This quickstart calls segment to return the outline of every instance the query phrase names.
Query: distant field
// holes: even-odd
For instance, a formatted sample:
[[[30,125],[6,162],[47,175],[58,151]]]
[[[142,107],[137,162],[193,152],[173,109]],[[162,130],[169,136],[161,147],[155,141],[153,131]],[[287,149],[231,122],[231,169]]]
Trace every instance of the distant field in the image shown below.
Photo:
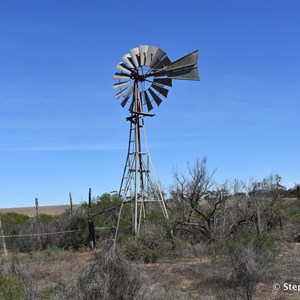
[[[57,205],[55,206],[39,206],[39,214],[57,215],[61,214],[66,210],[70,208],[70,206],[68,205]],[[27,215],[31,217],[35,215],[36,213],[36,208],[34,207],[22,207],[18,208],[0,208],[0,213],[15,212],[21,214]],[[78,203],[77,205],[73,205],[73,209],[75,209],[79,207],[80,206]]]

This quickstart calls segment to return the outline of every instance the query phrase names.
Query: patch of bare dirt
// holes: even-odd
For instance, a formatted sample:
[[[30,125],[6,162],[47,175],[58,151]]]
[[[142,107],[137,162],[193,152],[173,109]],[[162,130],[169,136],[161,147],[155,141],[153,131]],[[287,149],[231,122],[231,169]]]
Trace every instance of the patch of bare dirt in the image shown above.
[[[208,257],[200,258],[180,258],[170,261],[145,265],[146,271],[150,278],[149,286],[155,284],[166,290],[173,289],[183,292],[189,291],[190,295],[194,299],[233,299],[234,294],[230,295],[229,291],[229,287],[226,287],[226,277],[230,276],[228,269],[221,264],[212,260]],[[284,283],[300,285],[300,243],[291,243],[283,245],[278,259],[275,265],[271,267],[268,274],[266,274],[265,280],[257,285],[257,290],[254,299],[257,300],[300,300],[300,293],[292,290],[284,291]],[[277,282],[280,286],[280,291],[274,291],[273,286]]]

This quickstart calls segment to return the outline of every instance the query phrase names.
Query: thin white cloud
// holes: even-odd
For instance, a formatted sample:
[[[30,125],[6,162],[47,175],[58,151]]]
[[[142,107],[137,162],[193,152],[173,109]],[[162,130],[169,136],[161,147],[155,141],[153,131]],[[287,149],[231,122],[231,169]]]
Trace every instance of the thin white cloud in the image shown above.
[[[105,151],[122,150],[126,150],[127,146],[124,144],[67,144],[65,145],[39,145],[27,146],[21,145],[19,146],[17,145],[1,147],[0,151]]]

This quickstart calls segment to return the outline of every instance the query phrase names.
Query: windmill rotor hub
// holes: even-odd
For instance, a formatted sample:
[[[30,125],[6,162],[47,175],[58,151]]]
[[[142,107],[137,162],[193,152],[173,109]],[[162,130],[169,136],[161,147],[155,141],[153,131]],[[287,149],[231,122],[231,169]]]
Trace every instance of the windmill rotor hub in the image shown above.
[[[139,81],[141,82],[145,81],[146,77],[145,79],[145,75],[139,75],[138,78]]]
[[[132,76],[131,74],[130,79],[134,80],[135,81],[145,81],[145,76],[141,74],[140,75],[138,71],[135,72],[132,72]]]

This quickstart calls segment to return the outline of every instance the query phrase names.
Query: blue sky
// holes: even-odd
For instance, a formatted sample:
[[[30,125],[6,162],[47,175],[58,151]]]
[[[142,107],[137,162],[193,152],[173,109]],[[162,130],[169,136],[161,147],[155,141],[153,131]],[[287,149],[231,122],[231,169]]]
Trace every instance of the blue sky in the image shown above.
[[[35,197],[39,198],[40,205],[67,204],[70,191],[76,204],[86,200],[89,186],[95,195],[118,190],[126,157],[129,125],[125,120],[129,112],[120,106],[112,89],[115,67],[130,49],[141,44],[155,45],[166,51],[172,61],[198,49],[201,82],[174,81],[168,97],[154,112],[157,116],[146,120],[147,135],[152,159],[162,185],[166,190],[173,180],[172,175],[174,169],[184,171],[188,162],[207,155],[209,169],[217,168],[216,181],[236,178],[246,180],[251,176],[260,179],[272,173],[278,173],[289,188],[300,181],[299,135],[300,123],[300,75],[299,2],[295,1],[115,1],[0,1],[0,6],[0,207],[33,206]]]

